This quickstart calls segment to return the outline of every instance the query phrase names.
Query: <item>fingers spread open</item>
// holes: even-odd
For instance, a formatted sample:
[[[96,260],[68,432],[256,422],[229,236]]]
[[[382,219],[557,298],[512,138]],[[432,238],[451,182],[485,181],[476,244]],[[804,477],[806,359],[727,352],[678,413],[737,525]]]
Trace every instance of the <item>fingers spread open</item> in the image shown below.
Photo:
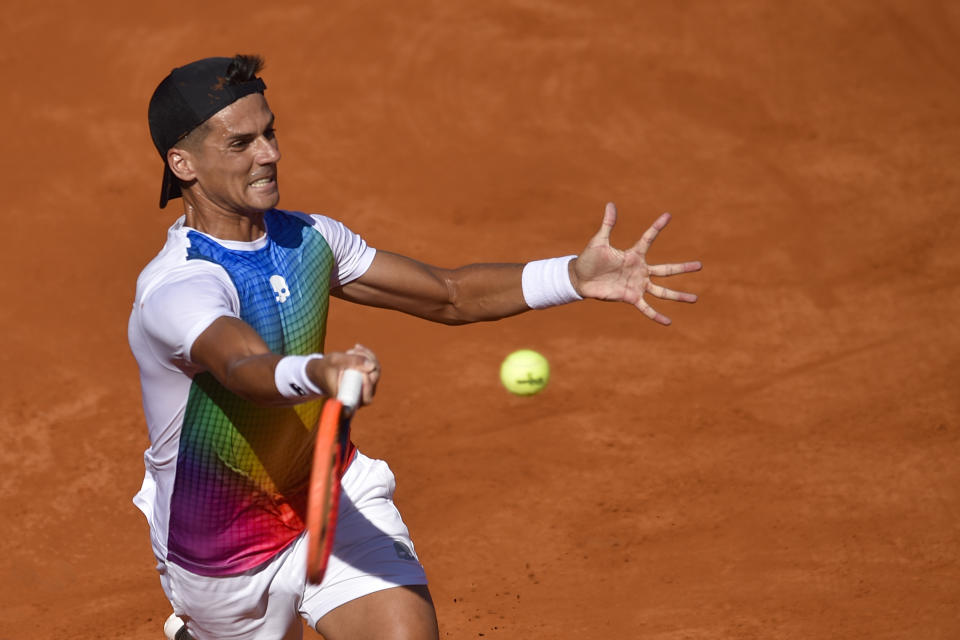
[[[698,297],[694,294],[684,292],[680,292],[669,289],[649,282],[647,286],[647,291],[658,298],[675,301],[679,301],[692,303],[697,301]]]
[[[636,304],[636,307],[645,315],[649,318],[663,325],[670,325],[671,321],[668,317],[658,312],[649,305],[646,301],[641,298]]]
[[[664,213],[650,226],[633,248],[642,255],[645,255],[661,230],[669,223],[671,216],[669,213]]]
[[[689,262],[665,264],[648,266],[651,275],[660,277],[698,271],[702,269],[702,264],[698,261],[693,261]]]
[[[616,223],[617,217],[617,212],[614,203],[610,202],[606,204],[602,223],[601,227],[592,239],[591,244],[609,244],[609,242],[612,230]]]

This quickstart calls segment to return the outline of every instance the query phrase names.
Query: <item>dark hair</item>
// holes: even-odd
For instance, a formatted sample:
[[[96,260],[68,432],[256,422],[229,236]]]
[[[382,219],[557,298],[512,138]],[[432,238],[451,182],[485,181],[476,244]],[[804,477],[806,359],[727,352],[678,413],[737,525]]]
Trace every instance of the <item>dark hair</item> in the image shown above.
[[[253,80],[256,75],[264,68],[265,63],[263,58],[257,55],[236,54],[227,68],[225,81],[227,85],[234,85]]]

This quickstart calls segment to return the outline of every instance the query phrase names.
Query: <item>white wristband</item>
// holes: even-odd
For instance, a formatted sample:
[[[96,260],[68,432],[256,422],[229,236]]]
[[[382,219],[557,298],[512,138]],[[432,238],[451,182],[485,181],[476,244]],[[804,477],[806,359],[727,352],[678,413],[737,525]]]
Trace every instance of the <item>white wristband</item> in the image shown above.
[[[307,374],[307,366],[310,360],[322,358],[322,354],[311,354],[306,356],[292,355],[283,357],[277,364],[275,370],[275,384],[279,393],[285,398],[302,399],[323,395],[323,391],[313,383]]]
[[[563,257],[534,261],[526,264],[522,273],[522,292],[527,305],[532,309],[540,309],[564,304],[582,299],[573,286],[570,280],[568,268],[569,262],[577,256],[571,255]]]

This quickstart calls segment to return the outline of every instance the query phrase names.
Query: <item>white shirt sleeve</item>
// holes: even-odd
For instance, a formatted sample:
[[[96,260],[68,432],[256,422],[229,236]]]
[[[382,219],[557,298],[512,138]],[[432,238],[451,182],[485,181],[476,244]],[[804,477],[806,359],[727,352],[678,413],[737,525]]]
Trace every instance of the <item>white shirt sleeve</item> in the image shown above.
[[[151,289],[141,301],[139,311],[144,332],[157,356],[169,362],[191,362],[190,353],[194,340],[218,318],[224,316],[239,317],[239,300],[234,287],[227,274],[218,267],[203,269],[184,269]]]
[[[368,269],[373,261],[376,250],[368,245],[362,237],[338,221],[321,215],[314,214],[310,216],[314,228],[322,234],[333,252],[336,266],[331,276],[331,286],[336,287],[346,284],[362,276]]]

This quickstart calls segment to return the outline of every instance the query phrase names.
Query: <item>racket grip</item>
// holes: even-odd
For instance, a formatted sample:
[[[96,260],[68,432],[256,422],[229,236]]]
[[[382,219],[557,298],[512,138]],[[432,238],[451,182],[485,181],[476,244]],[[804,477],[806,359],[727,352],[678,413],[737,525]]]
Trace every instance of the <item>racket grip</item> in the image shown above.
[[[337,397],[341,404],[348,408],[353,409],[359,405],[362,389],[363,379],[363,375],[360,371],[353,369],[345,369],[341,377]]]

